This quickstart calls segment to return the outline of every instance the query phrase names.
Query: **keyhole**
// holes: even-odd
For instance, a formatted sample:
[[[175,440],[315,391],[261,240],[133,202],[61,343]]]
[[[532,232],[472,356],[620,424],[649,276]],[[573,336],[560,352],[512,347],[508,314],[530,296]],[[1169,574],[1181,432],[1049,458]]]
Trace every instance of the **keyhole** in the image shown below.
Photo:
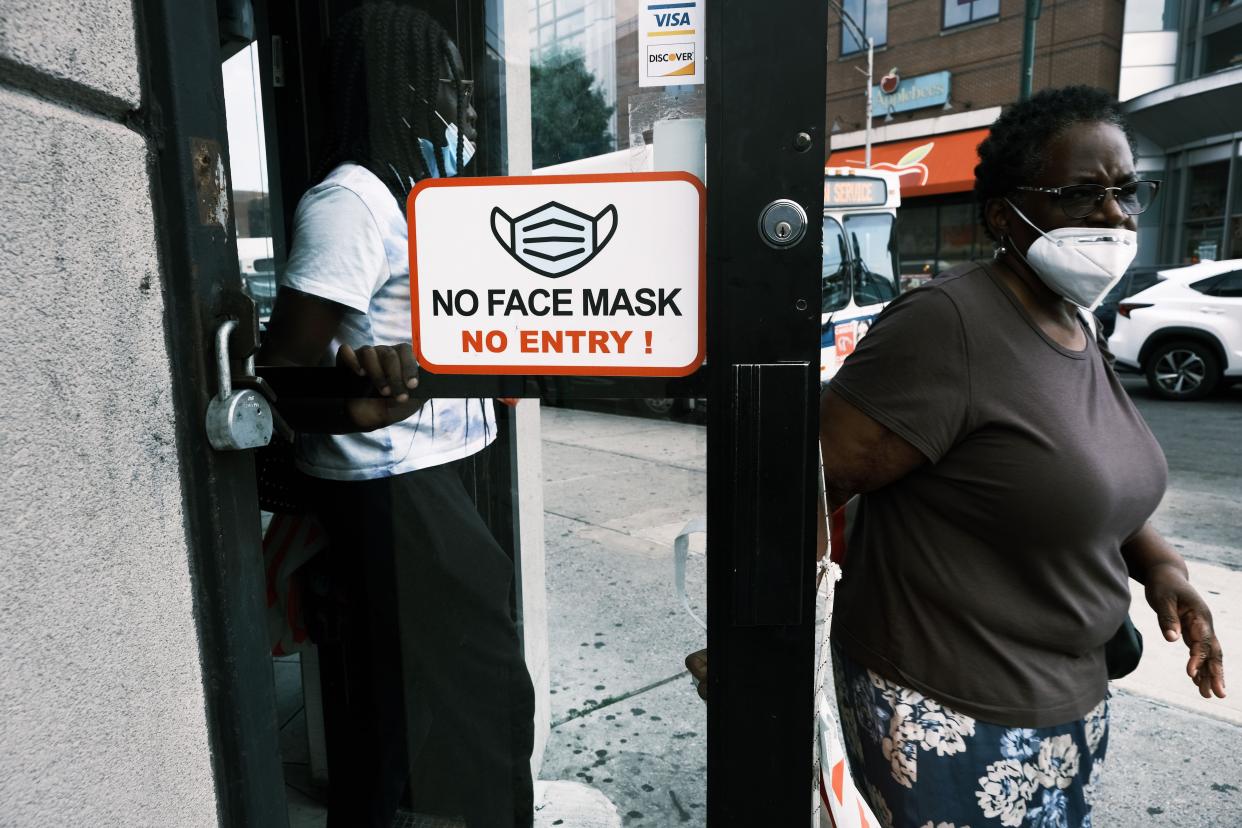
[[[785,240],[792,234],[792,227],[790,223],[786,221],[781,221],[776,224],[775,231],[776,235],[779,240]]]

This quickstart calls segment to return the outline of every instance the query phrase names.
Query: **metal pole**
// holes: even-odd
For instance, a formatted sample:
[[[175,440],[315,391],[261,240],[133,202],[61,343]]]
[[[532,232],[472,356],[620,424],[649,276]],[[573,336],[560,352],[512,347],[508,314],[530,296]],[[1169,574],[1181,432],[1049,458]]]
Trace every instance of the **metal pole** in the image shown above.
[[[871,148],[873,77],[874,38],[865,34],[863,30],[844,9],[841,3],[836,0],[829,0],[829,3],[841,17],[843,27],[848,27],[854,37],[860,44],[865,41],[867,45],[868,59],[866,75],[866,112],[865,135],[865,168],[871,168]]]
[[[1036,25],[1041,12],[1041,0],[1026,0],[1026,7],[1023,39],[1022,68],[1020,79],[1020,86],[1019,101],[1025,101],[1031,97],[1033,82],[1033,71],[1036,31]]]
[[[873,103],[873,72],[874,38],[868,35],[867,39],[868,51],[868,58],[866,98],[865,147],[865,168],[870,169],[871,163]]]

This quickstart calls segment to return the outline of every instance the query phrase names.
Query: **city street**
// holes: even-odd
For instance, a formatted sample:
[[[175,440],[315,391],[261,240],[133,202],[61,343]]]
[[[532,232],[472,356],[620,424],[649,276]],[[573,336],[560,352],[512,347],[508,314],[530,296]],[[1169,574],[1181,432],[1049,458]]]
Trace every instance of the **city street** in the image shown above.
[[[1123,381],[1133,400],[1164,449],[1170,470],[1169,490],[1157,516],[1157,526],[1188,558],[1242,571],[1242,385],[1235,386],[1207,400],[1189,403],[1161,401],[1149,391],[1144,380],[1136,375],[1123,375]]]
[[[554,726],[540,777],[586,782],[610,796],[627,826],[705,825],[705,713],[682,667],[683,655],[703,645],[704,633],[679,604],[673,588],[672,541],[690,518],[704,513],[706,429],[700,424],[606,413],[602,404],[595,411],[543,408],[546,531]],[[1133,612],[1148,641],[1142,667],[1114,688],[1113,729],[1095,820],[1096,826],[1242,826],[1242,773],[1234,751],[1242,736],[1242,698],[1202,702],[1184,674],[1184,645],[1163,643],[1139,590]],[[1242,641],[1242,387],[1201,403],[1169,403],[1152,398],[1140,378],[1125,378],[1126,386],[1168,454],[1171,485],[1154,522],[1191,562],[1192,577],[1212,603],[1227,652],[1237,653]],[[695,536],[686,580],[695,610],[703,614],[704,541]]]

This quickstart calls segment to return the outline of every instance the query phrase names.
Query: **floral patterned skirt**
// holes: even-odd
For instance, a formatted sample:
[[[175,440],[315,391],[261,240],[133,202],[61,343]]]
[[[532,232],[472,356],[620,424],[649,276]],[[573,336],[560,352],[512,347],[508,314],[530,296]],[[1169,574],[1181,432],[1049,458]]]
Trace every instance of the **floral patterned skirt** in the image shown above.
[[[1091,828],[1091,801],[1102,770],[1108,739],[1109,707],[1106,698],[1083,719],[1045,728],[1011,728],[978,720],[948,708],[914,690],[895,684],[851,660],[833,645],[833,673],[847,755],[856,784],[885,828],[983,828],[990,826],[1045,828]]]

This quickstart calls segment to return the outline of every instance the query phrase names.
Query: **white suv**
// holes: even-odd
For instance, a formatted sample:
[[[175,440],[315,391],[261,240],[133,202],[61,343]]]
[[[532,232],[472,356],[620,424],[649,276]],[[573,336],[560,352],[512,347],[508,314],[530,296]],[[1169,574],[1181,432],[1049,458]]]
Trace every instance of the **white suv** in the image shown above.
[[[1194,400],[1210,395],[1221,383],[1242,381],[1242,258],[1161,271],[1160,282],[1120,302],[1114,331],[1108,343],[1119,364],[1142,371],[1153,393],[1170,400]]]

